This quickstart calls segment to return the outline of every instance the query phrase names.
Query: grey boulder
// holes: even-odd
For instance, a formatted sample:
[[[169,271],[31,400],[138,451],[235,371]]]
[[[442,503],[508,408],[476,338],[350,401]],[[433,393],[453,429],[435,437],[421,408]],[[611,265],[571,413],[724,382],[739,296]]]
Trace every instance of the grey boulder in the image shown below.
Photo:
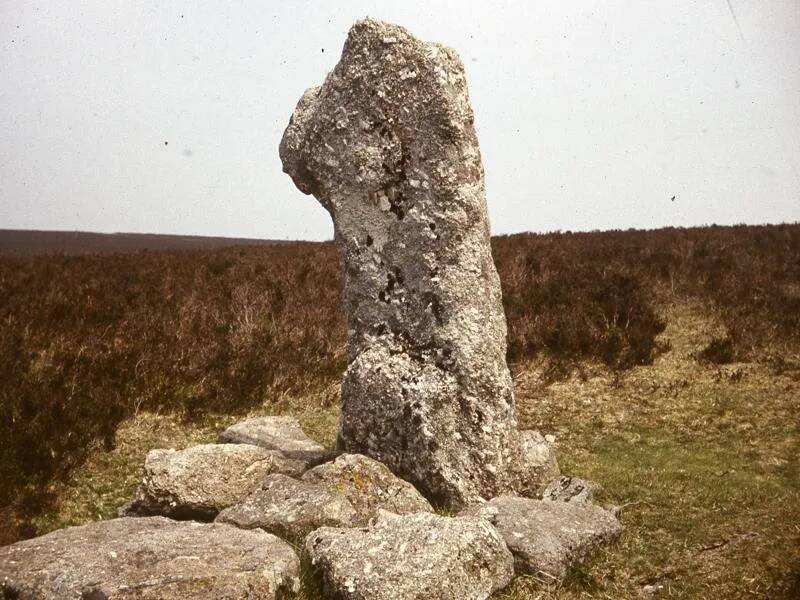
[[[556,580],[562,580],[573,565],[587,558],[591,553],[602,545],[614,541],[619,535],[621,528],[619,521],[611,512],[590,503],[545,501],[501,495],[480,506],[468,509],[462,514],[473,514],[487,519],[496,528],[514,555],[516,572],[543,575]]]
[[[161,517],[117,519],[64,529],[36,538],[0,548],[0,597],[10,598],[52,600],[69,598],[82,599],[207,599],[230,598],[273,599],[284,593],[299,589],[299,560],[293,549],[285,542],[266,532],[241,530],[229,525],[174,521]]]
[[[232,425],[219,434],[219,443],[252,444],[266,449],[279,451],[286,457],[303,461],[309,465],[313,466],[334,458],[336,453],[329,451],[306,435],[295,417],[287,416],[266,416],[251,418]]]
[[[122,509],[121,514],[130,516],[159,514],[179,519],[212,520],[219,511],[239,501],[260,485],[266,475],[273,473],[299,475],[305,470],[305,464],[299,461],[288,459],[278,452],[246,444],[204,444],[181,450],[156,449],[148,452],[143,471],[143,476],[132,503]]]
[[[371,527],[362,529],[321,528],[307,536],[305,547],[314,565],[320,572],[327,596],[348,600],[439,600],[479,600],[506,586],[513,576],[513,558],[498,532],[485,520],[473,517],[445,517],[427,513],[400,516],[382,511]]]
[[[245,529],[259,528],[292,542],[301,543],[306,536],[315,529],[325,526],[338,527],[349,527],[355,525],[359,515],[344,495],[321,486],[278,474],[274,474],[267,477],[262,486],[238,503],[223,510],[217,517],[215,521],[229,523]]]
[[[334,492],[343,494],[357,511],[357,525],[366,525],[381,509],[397,514],[405,514],[423,512],[433,512],[432,506],[411,484],[397,477],[384,465],[377,461],[362,455],[354,454],[341,454],[335,461],[320,465],[306,472],[302,477],[303,481],[320,485]]]

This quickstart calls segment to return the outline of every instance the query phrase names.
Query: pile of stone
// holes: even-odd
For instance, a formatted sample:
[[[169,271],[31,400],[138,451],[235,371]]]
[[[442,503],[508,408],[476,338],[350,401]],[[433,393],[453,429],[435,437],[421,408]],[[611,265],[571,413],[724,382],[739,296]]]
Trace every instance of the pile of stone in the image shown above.
[[[305,554],[320,576],[326,596],[347,599],[483,599],[506,586],[515,574],[534,574],[555,581],[621,531],[616,514],[592,502],[596,485],[560,476],[551,444],[537,432],[518,429],[512,381],[505,361],[506,329],[497,274],[491,258],[482,166],[462,64],[453,50],[418,40],[400,27],[366,19],[351,28],[341,59],[320,88],[308,90],[297,105],[280,147],[284,168],[302,191],[313,194],[332,215],[344,267],[344,299],[348,322],[348,365],[342,385],[341,423],[336,453],[311,441],[292,417],[264,417],[246,420],[223,431],[218,442],[180,450],[153,450],[148,454],[136,496],[115,519],[59,531],[0,549],[0,583],[5,598],[277,598],[299,590],[300,554]]]
[[[263,417],[234,425],[220,435],[220,440],[246,439],[248,443],[208,444],[180,450],[152,450],[148,455],[135,500],[121,509],[119,518],[62,530],[0,549],[0,583],[4,597],[61,598],[210,598],[229,597],[276,598],[299,590],[300,554],[305,552],[320,574],[326,595],[339,598],[485,598],[508,584],[515,573],[535,574],[556,580],[564,577],[571,566],[617,536],[621,528],[615,514],[592,503],[592,485],[562,476],[548,485],[542,500],[505,495],[465,509],[456,516],[440,516],[414,486],[395,475],[383,464],[364,455],[324,453],[328,461],[317,465],[290,457],[294,446],[306,444],[305,452],[325,452],[304,435],[295,418]],[[254,435],[235,437],[245,429]]]

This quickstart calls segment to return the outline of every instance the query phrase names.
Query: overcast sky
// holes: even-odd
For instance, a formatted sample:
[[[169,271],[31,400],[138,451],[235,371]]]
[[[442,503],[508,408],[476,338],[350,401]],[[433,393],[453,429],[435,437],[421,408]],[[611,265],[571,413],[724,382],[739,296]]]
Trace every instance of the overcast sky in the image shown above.
[[[493,233],[796,221],[800,220],[800,0],[605,1],[469,2],[323,1],[235,2],[0,0],[0,228],[149,232],[272,238],[328,239],[333,235],[329,217],[314,199],[298,192],[282,170],[277,150],[282,132],[303,90],[319,84],[338,59],[349,25],[367,15],[401,24],[423,39],[438,41],[457,49],[466,66],[486,172],[488,201]]]

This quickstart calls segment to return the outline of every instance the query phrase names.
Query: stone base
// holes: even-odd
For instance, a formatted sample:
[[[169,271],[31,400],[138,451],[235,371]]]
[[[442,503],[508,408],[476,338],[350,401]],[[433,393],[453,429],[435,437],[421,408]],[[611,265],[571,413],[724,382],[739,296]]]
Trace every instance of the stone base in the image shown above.
[[[271,599],[298,586],[299,559],[287,542],[304,547],[323,579],[326,592],[341,600],[437,598],[483,599],[508,584],[514,573],[546,575],[549,580],[559,580],[601,545],[613,541],[622,529],[616,513],[593,504],[597,484],[570,477],[560,477],[552,446],[536,431],[519,433],[516,458],[508,472],[510,484],[533,498],[507,495],[471,505],[455,518],[435,515],[430,504],[414,486],[393,474],[384,464],[362,455],[346,454],[304,472],[306,463],[286,458],[280,452],[246,444],[202,445],[180,451],[151,451],[136,502],[179,516],[179,510],[202,506],[212,513],[222,510],[215,523],[177,522],[162,517],[122,518],[59,531],[0,549],[2,597],[163,598],[195,598],[242,597]]]

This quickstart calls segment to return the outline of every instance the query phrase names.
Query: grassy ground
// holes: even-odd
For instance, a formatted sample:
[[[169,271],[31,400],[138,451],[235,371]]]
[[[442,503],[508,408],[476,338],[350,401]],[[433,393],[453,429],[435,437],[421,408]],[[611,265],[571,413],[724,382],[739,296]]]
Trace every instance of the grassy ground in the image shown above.
[[[573,573],[563,585],[556,587],[522,576],[495,598],[505,600],[600,598],[800,598],[800,382],[795,374],[775,374],[760,364],[736,364],[720,367],[699,365],[692,356],[722,330],[701,304],[685,302],[660,308],[668,324],[659,341],[669,347],[651,366],[637,367],[618,376],[599,366],[586,365],[567,380],[546,384],[542,365],[530,364],[516,371],[518,405],[522,424],[554,435],[562,471],[600,481],[605,488],[600,501],[622,505],[624,532],[619,542]],[[168,416],[141,413],[118,429],[115,450],[96,449],[67,485],[57,490],[60,502],[36,524],[44,531],[109,516],[134,493],[139,468],[148,449],[159,447],[181,447],[215,439],[216,433],[234,418],[214,414],[191,426]],[[336,387],[314,396],[300,399],[287,396],[272,402],[270,413],[296,414],[309,434],[327,445],[333,444],[337,420]],[[309,578],[303,598],[317,597]]]
[[[772,374],[765,367],[751,363],[703,368],[691,356],[720,331],[697,303],[663,307],[668,327],[661,337],[672,346],[650,366],[635,368],[619,380],[599,369],[547,387],[540,384],[533,369],[516,378],[522,423],[555,433],[562,470],[596,480],[605,486],[605,500],[625,507],[622,519],[626,529],[619,542],[577,573],[560,589],[546,590],[521,578],[500,598],[638,598],[649,593],[653,597],[702,598],[800,598],[800,427],[800,385],[796,379]]]

